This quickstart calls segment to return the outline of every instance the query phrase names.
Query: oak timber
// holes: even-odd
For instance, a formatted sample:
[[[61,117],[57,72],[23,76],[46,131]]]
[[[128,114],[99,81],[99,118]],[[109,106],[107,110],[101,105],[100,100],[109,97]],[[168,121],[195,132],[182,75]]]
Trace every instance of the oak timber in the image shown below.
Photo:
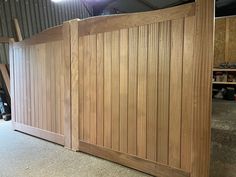
[[[121,153],[117,151],[104,148],[91,144],[81,141],[80,142],[80,151],[93,155],[95,155],[101,158],[115,162],[142,171],[155,176],[166,177],[190,177],[190,173],[188,173],[176,168],[172,168],[168,166],[161,164],[156,163],[152,161],[144,160],[141,158],[127,154]]]

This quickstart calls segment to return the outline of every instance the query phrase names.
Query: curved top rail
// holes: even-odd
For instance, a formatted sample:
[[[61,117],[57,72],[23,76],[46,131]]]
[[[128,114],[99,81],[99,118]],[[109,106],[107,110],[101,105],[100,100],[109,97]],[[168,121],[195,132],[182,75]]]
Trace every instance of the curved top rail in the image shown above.
[[[127,28],[144,25],[153,23],[182,18],[189,16],[194,16],[195,14],[195,3],[189,3],[182,5],[173,7],[159,10],[137,13],[132,13],[117,15],[112,15],[95,17],[91,17],[83,20],[79,20],[79,36],[81,36],[93,34],[115,30],[118,30],[123,28]]]
[[[87,18],[82,20],[78,19],[70,20],[73,21],[78,21],[79,32],[79,36],[81,36],[117,30],[124,28],[129,28],[137,26],[140,26],[153,23],[182,18],[195,15],[195,3],[189,3],[183,5],[164,9],[146,12],[136,13],[132,13],[116,15],[111,15]],[[42,43],[50,41],[62,40],[63,36],[63,31],[62,29],[63,25],[53,27],[43,31],[35,35],[28,39],[13,44],[13,47],[19,47],[25,45],[30,45]]]
[[[63,32],[62,29],[62,25],[58,25],[60,26],[53,27],[45,30],[33,36],[32,37],[19,42],[14,43],[13,46],[13,47],[17,47],[15,48],[25,45],[29,45],[38,44],[50,41],[53,41],[62,40],[63,36],[62,37]]]
[[[214,19],[218,19],[231,18],[235,18],[236,16],[236,15],[231,15],[229,16],[223,16],[217,17]]]

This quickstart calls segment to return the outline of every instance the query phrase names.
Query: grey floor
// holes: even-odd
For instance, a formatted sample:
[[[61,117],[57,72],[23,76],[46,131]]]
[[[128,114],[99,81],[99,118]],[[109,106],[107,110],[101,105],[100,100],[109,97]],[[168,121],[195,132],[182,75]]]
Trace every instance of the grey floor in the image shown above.
[[[17,132],[11,130],[11,122],[5,122],[0,119],[0,177],[148,177],[148,175],[142,173],[95,157],[85,154],[71,151],[66,149],[61,146],[42,140]]]
[[[236,177],[236,102],[234,101],[218,100],[213,99],[212,114],[212,138],[211,171],[211,177]]]

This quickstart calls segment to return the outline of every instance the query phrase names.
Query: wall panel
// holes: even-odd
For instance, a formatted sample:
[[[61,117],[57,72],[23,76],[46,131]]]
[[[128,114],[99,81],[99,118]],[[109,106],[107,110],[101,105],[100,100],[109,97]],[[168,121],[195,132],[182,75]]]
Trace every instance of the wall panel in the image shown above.
[[[236,61],[236,56],[235,58],[236,52],[236,34],[235,30],[236,26],[236,17],[234,16],[230,16],[228,17],[221,17],[216,19],[215,32],[215,38],[214,45],[215,43],[214,63],[214,67],[219,67],[220,64],[228,62],[231,63],[235,63]]]

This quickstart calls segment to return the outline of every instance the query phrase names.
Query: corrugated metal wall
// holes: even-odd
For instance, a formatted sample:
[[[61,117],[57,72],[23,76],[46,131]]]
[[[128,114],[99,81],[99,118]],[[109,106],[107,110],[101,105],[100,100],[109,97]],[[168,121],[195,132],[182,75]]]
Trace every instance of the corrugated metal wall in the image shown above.
[[[93,11],[91,7],[83,0],[64,0],[58,3],[51,2],[51,0],[0,0],[0,36],[15,37],[15,30],[13,20],[13,18],[17,18],[20,26],[23,38],[27,38],[45,29],[61,24],[65,21],[76,18],[86,18],[93,15]],[[0,63],[4,63],[4,64],[8,63],[8,44],[0,44]]]

